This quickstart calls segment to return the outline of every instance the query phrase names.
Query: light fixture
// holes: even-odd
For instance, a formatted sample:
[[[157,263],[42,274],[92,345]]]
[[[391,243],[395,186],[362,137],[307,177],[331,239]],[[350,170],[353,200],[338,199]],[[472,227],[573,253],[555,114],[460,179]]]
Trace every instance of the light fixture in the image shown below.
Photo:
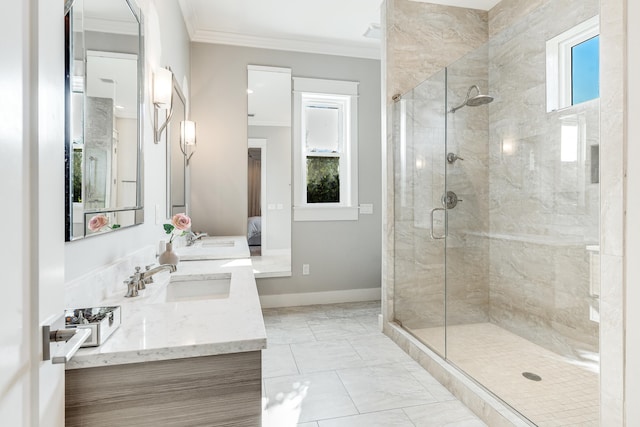
[[[196,149],[196,127],[195,122],[191,121],[182,121],[180,125],[180,148],[182,152],[186,159],[187,165],[189,164],[189,161]]]
[[[153,84],[154,123],[154,128],[155,136],[154,143],[159,143],[162,133],[167,126],[173,112],[172,106],[173,78],[173,74],[169,68],[160,68],[154,73]],[[162,125],[159,125],[159,110],[168,110],[165,121]]]
[[[379,24],[375,23],[371,23],[363,35],[363,36],[367,38],[376,39],[380,40],[381,38],[381,29]]]

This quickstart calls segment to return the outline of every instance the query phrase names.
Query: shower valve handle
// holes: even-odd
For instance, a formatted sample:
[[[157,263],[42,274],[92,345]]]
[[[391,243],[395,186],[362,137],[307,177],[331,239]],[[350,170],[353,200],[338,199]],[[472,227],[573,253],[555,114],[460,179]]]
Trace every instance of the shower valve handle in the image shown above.
[[[459,199],[456,193],[452,191],[447,191],[442,197],[441,201],[442,201],[443,206],[447,209],[451,209],[456,207],[458,203],[464,201],[461,199]]]
[[[447,161],[449,164],[453,164],[456,160],[465,160],[454,153],[451,152],[447,154]]]

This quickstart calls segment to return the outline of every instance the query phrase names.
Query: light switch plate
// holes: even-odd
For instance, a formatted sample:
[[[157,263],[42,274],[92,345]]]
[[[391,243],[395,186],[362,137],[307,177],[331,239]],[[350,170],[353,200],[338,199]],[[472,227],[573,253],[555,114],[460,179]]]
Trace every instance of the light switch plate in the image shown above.
[[[360,214],[373,214],[373,204],[359,204]]]

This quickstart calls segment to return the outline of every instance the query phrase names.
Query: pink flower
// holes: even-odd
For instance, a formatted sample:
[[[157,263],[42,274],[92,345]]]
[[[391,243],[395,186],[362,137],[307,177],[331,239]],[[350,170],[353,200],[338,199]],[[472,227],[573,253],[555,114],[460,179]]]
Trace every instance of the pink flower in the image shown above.
[[[173,216],[171,222],[173,224],[175,228],[179,230],[184,231],[188,230],[191,226],[191,219],[186,214],[182,213],[178,213]]]
[[[98,231],[108,224],[109,220],[108,219],[105,215],[99,214],[94,216],[90,219],[88,226],[89,230],[93,232],[97,232]]]

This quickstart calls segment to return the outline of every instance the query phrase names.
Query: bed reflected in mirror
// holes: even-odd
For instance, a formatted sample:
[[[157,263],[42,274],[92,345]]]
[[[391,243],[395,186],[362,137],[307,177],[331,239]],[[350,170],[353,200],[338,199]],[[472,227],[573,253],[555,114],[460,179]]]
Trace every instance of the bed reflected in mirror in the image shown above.
[[[291,276],[291,70],[287,68],[280,68],[248,65],[248,147],[247,156],[248,166],[247,241],[250,249],[256,277],[268,277]]]

